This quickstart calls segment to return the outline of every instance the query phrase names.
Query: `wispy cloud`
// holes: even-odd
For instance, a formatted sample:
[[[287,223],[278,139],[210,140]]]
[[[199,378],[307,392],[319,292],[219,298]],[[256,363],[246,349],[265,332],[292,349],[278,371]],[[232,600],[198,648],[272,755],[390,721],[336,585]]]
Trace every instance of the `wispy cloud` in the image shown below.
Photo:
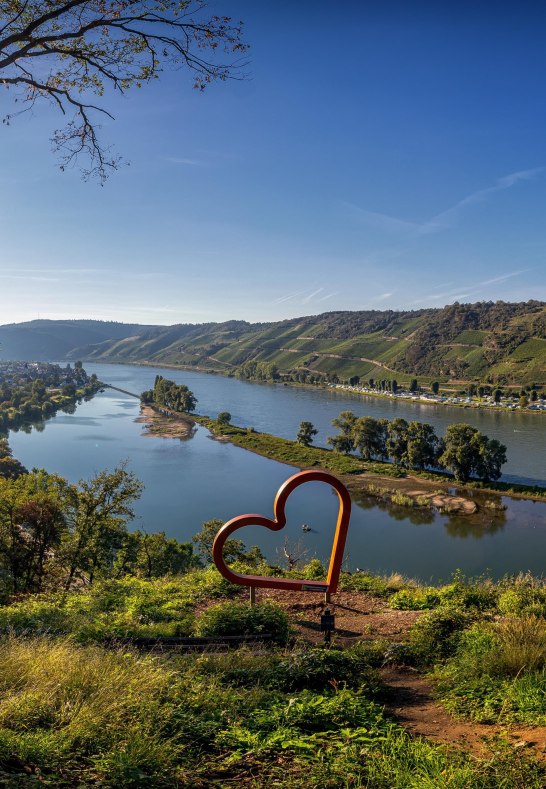
[[[62,275],[71,274],[96,274],[103,273],[106,269],[92,268],[84,268],[48,267],[16,267],[8,266],[2,270],[2,274],[30,275],[35,274],[45,275],[56,274]]]
[[[517,270],[503,274],[493,278],[470,284],[463,284],[451,289],[439,292],[433,292],[422,295],[417,299],[411,302],[412,305],[421,304],[425,302],[452,301],[459,301],[463,299],[478,295],[486,287],[492,284],[504,282],[514,277],[527,273],[528,269]]]
[[[528,272],[528,269],[524,269],[522,270],[518,270],[490,279],[478,283],[482,286],[505,281],[514,277]]]
[[[383,301],[393,296],[393,292],[387,292],[375,297],[374,301]]]
[[[413,233],[418,226],[416,223],[399,219],[382,213],[374,212],[361,208],[353,203],[343,202],[343,205],[348,208],[355,218],[359,219],[370,225],[389,232],[398,233]]]
[[[327,294],[318,299],[317,298],[317,302],[323,302],[332,298],[335,296],[339,295],[340,291],[336,291]]]
[[[164,161],[174,164],[180,165],[191,166],[202,166],[205,164],[202,161],[190,158],[178,157],[162,157]]]
[[[322,286],[317,288],[310,292],[306,289],[290,292],[272,300],[272,304],[281,304],[289,301],[296,300],[303,305],[310,303],[312,301],[319,303],[327,300],[339,294],[339,291],[329,292],[322,295],[326,288]]]
[[[458,222],[461,214],[467,208],[484,202],[493,195],[511,188],[517,184],[531,180],[545,171],[546,167],[539,167],[515,172],[500,178],[491,186],[476,191],[468,195],[449,208],[437,214],[424,222],[414,222],[367,210],[348,202],[343,203],[355,218],[379,229],[389,232],[414,236],[422,236],[437,233],[455,226]]]
[[[13,281],[17,281],[22,280],[28,282],[60,282],[60,277],[30,275],[28,274],[22,274],[0,273],[0,279],[5,280]]]
[[[301,290],[294,292],[288,293],[284,295],[277,298],[273,299],[272,304],[280,304],[294,299],[303,294],[307,292],[306,288],[305,290]]]
[[[156,307],[144,306],[137,306],[135,307],[131,307],[129,311],[133,312],[144,313],[150,313],[171,314],[178,313],[181,311],[179,308],[175,308],[168,306],[160,306]]]
[[[324,291],[324,287],[320,287],[310,293],[301,300],[301,304],[306,304],[313,300],[314,298]]]

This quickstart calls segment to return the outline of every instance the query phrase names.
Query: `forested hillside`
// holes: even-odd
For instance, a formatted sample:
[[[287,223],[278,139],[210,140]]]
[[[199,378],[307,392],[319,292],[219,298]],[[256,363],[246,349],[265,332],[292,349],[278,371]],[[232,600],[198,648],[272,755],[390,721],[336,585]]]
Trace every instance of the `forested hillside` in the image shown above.
[[[227,372],[234,371],[249,361],[274,364],[281,374],[299,370],[348,378],[352,376],[405,379],[417,374],[421,379],[458,380],[479,380],[492,383],[546,384],[546,304],[534,301],[516,304],[486,302],[469,305],[454,304],[444,308],[402,312],[384,311],[337,312],[265,324],[250,324],[240,321],[195,326],[185,325],[149,329],[135,336],[80,350],[85,358],[115,361],[147,361],[158,363],[195,366]]]
[[[76,354],[72,353],[76,347],[93,344],[137,334],[148,328],[137,324],[126,324],[108,321],[80,320],[36,320],[28,322],[0,326],[0,360],[19,360],[46,361],[76,358]]]
[[[436,379],[441,382],[480,381],[486,383],[522,385],[546,385],[546,304],[537,300],[524,303],[486,302],[450,305],[444,308],[397,312],[387,311],[334,312],[271,323],[250,324],[244,321],[152,327],[125,326],[121,324],[74,321],[50,324],[44,321],[19,326],[25,330],[29,349],[25,357],[36,359],[47,338],[64,336],[68,352],[89,360],[181,365],[232,373],[248,371],[247,377],[259,377],[252,373],[261,362],[261,368],[284,374],[289,373],[320,377],[326,376],[397,379],[403,382],[416,375],[424,384]],[[0,340],[6,344],[5,331],[15,332],[16,327],[0,327]],[[84,333],[96,335],[78,343]],[[33,346],[29,334],[36,338]]]

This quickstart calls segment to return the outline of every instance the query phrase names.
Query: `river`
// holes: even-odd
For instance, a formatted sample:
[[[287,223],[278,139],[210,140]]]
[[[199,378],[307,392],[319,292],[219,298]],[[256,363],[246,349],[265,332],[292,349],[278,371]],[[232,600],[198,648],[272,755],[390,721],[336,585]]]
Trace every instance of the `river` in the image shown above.
[[[247,511],[270,515],[276,489],[295,469],[211,439],[207,431],[199,426],[192,438],[184,441],[143,436],[137,399],[108,389],[77,408],[75,414],[58,414],[39,431],[11,433],[10,440],[15,455],[28,467],[44,467],[76,481],[127,460],[130,468],[146,484],[133,527],[154,531],[161,530],[181,540],[188,540],[206,519],[226,520]],[[329,421],[342,410],[349,409],[360,415],[414,418],[433,423],[439,433],[452,421],[466,421],[507,444],[510,463],[505,479],[546,482],[546,468],[543,452],[546,423],[542,415],[463,411],[374,398],[363,398],[335,391],[254,384],[228,378],[189,371],[119,365],[86,365],[86,369],[109,383],[137,393],[152,386],[157,373],[186,384],[198,397],[198,412],[214,416],[220,411],[230,411],[234,423],[293,438],[302,419],[309,419],[319,430],[320,444],[333,432]],[[354,506],[344,564],[350,569],[363,568],[376,572],[398,572],[427,581],[447,580],[456,568],[471,575],[489,572],[495,577],[526,570],[542,575],[546,556],[546,504],[504,499],[510,505],[506,513],[492,514],[486,524],[467,516],[452,517],[415,510],[383,508],[369,502]],[[338,503],[329,487],[312,482],[294,492],[287,506],[288,525],[281,535],[251,526],[241,536],[247,544],[259,544],[271,560],[278,560],[284,534],[292,545],[301,542],[309,558],[328,559]],[[313,530],[303,534],[300,524],[309,523]]]

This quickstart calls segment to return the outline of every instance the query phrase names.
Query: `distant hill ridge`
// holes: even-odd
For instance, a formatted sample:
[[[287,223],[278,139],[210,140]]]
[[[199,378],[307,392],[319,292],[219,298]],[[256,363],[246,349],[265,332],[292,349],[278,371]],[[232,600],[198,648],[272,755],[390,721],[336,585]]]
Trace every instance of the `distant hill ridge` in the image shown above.
[[[135,324],[126,324],[110,321],[84,320],[52,320],[39,319],[28,322],[0,325],[0,359],[5,360],[9,359],[40,360],[46,361],[79,358],[75,348],[99,343],[108,340],[115,340],[137,334],[151,327]]]
[[[546,385],[546,302],[529,301],[520,303],[490,302],[450,305],[440,309],[333,312],[267,323],[252,323],[234,320],[222,323],[184,324],[169,326],[144,326],[94,321],[37,321],[0,327],[0,358],[80,358],[93,361],[138,362],[187,366],[229,372],[250,360],[274,363],[281,372],[302,370],[348,378],[357,374],[362,378],[397,378],[399,382],[414,376],[426,381],[481,381],[486,383]]]

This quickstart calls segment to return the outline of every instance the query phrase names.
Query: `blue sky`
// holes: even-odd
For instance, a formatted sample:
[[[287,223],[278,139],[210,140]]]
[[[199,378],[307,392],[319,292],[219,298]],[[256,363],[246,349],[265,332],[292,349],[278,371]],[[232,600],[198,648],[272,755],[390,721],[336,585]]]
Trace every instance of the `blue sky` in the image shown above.
[[[210,8],[244,20],[251,49],[250,80],[214,85],[202,94],[192,90],[189,74],[168,71],[158,83],[123,98],[106,96],[105,103],[117,120],[103,124],[102,134],[129,162],[102,187],[81,181],[77,171],[59,173],[48,139],[61,120],[45,106],[0,128],[0,323],[41,318],[95,318],[162,324],[230,319],[271,320],[341,309],[411,309],[480,300],[546,300],[546,79],[546,7],[539,3],[419,2],[252,2],[217,0]],[[11,95],[0,89],[0,115],[12,112]]]

